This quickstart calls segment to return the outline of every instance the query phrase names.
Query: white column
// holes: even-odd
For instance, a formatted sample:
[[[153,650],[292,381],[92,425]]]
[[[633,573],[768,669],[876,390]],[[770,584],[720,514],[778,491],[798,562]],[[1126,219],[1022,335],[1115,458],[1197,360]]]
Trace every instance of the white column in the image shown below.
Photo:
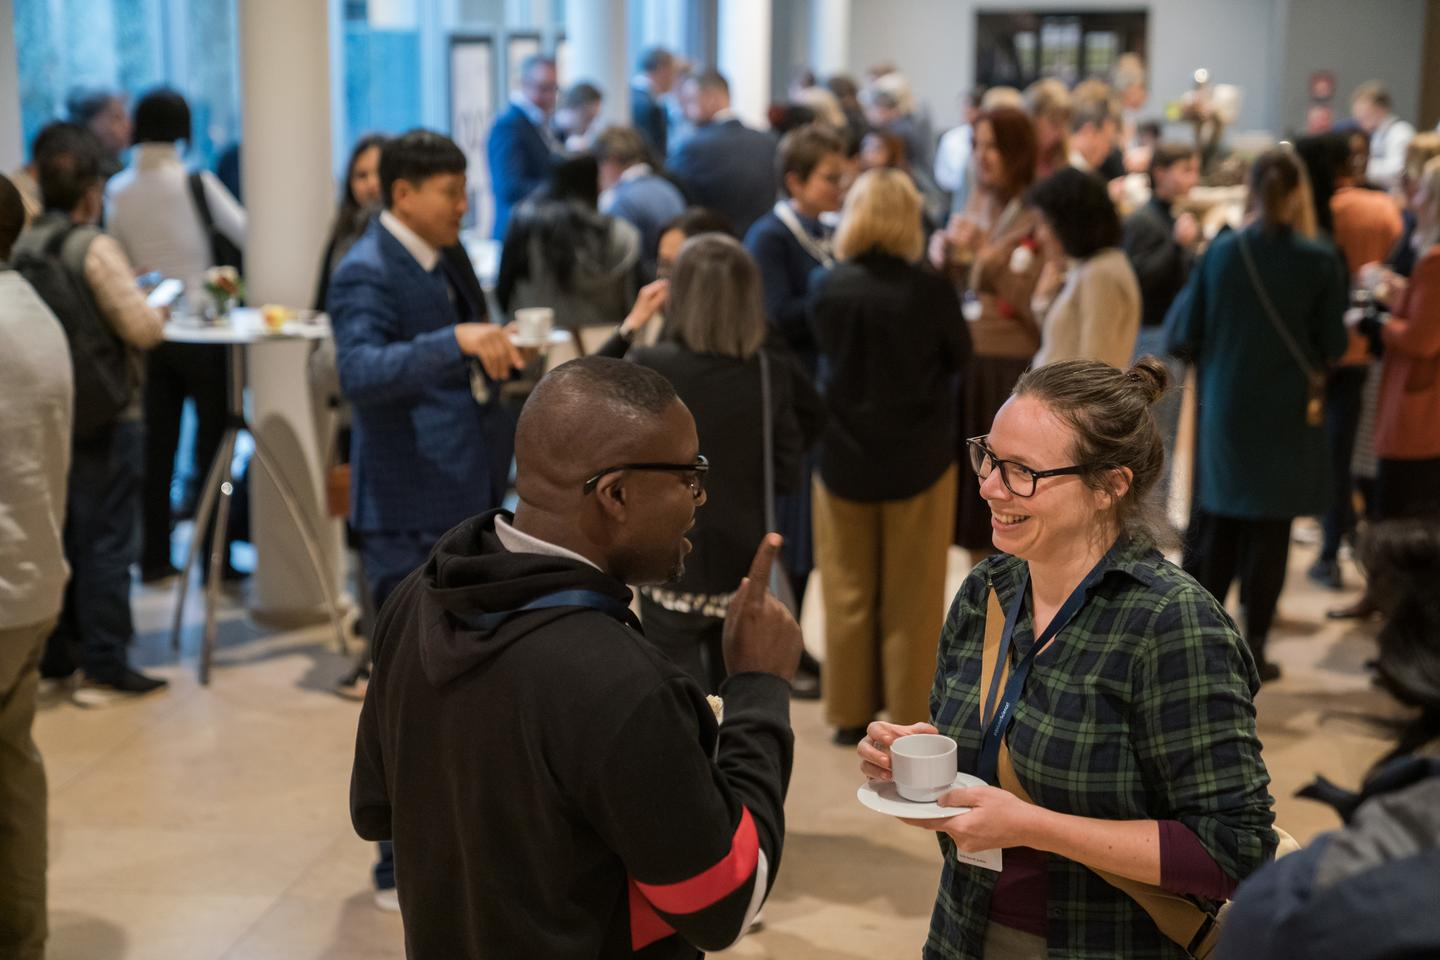
[[[12,171],[22,163],[24,155],[17,57],[15,41],[15,20],[12,0],[0,0],[0,174]]]
[[[630,60],[627,44],[627,0],[570,0],[565,7],[565,31],[569,47],[569,83],[588,81],[600,87],[604,97],[600,123],[630,124]]]
[[[852,0],[811,0],[810,49],[811,67],[822,80],[834,74],[849,72]]]
[[[733,109],[747,125],[767,130],[771,87],[772,0],[720,0],[718,12],[718,68],[729,82]]]
[[[335,207],[331,135],[330,11],[328,3],[287,0],[246,0],[238,6],[242,95],[243,186],[248,216],[246,271],[248,300],[253,306],[271,303],[309,307],[321,255]],[[250,350],[251,423],[260,440],[267,444],[317,530],[335,591],[338,595],[343,545],[341,524],[325,516],[321,432],[307,374],[310,343],[260,343]],[[251,464],[252,535],[258,554],[250,612],[274,621],[301,620],[323,611],[324,601],[299,534],[265,472]]]

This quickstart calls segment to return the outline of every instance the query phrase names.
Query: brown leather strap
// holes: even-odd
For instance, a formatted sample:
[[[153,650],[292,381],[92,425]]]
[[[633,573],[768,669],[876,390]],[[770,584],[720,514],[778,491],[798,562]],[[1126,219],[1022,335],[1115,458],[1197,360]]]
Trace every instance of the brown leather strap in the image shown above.
[[[1132,898],[1151,918],[1163,934],[1199,959],[1207,956],[1218,937],[1218,926],[1209,914],[1189,899],[1166,891],[1157,886],[1126,878],[1082,864],[1113,886]],[[997,669],[1001,671],[1001,688],[1008,678],[1010,663],[998,663],[1005,615],[993,586],[988,595],[980,688],[981,694],[981,723],[983,732],[984,695],[991,689],[992,679]],[[998,756],[997,769],[1000,787],[1028,803],[1035,803],[1020,783],[1006,742],[1002,740]],[[1191,946],[1197,934],[1203,932],[1202,943]]]

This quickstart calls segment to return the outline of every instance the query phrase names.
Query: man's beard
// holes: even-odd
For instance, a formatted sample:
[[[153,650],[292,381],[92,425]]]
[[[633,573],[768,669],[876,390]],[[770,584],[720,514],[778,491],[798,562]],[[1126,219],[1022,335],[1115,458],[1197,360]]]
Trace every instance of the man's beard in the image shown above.
[[[676,584],[683,578],[685,571],[685,557],[681,556],[676,562],[666,580],[666,584]]]

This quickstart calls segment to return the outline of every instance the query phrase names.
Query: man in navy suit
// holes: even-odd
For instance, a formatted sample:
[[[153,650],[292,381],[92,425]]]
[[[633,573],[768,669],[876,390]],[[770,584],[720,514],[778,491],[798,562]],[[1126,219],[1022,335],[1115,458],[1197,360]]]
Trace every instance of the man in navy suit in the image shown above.
[[[361,565],[378,611],[394,588],[425,560],[439,536],[468,517],[499,507],[506,492],[514,433],[497,401],[497,385],[523,364],[502,327],[488,322],[483,295],[457,239],[467,206],[465,156],[450,139],[426,130],[414,130],[386,143],[379,163],[385,209],[345,256],[332,277],[328,301],[334,327],[340,387],[353,409],[351,524],[360,539]],[[384,848],[374,876],[382,907],[394,900],[393,862]]]
[[[661,98],[673,88],[678,69],[674,54],[661,47],[652,47],[643,52],[638,63],[638,72],[632,81],[631,92],[632,125],[646,141],[654,161],[658,163],[667,156],[669,119]]]
[[[770,134],[745,127],[731,110],[729,84],[721,74],[712,70],[686,79],[679,93],[687,119],[696,126],[696,132],[673,153],[668,164],[693,205],[714,209],[728,217],[739,235],[743,237],[753,222],[770,210],[776,201],[775,140]]]
[[[535,54],[522,62],[520,73],[520,89],[512,94],[510,105],[493,124],[487,144],[487,155],[495,203],[494,238],[503,241],[513,208],[546,182],[559,146],[549,126],[556,106],[558,91],[555,62],[551,59]]]

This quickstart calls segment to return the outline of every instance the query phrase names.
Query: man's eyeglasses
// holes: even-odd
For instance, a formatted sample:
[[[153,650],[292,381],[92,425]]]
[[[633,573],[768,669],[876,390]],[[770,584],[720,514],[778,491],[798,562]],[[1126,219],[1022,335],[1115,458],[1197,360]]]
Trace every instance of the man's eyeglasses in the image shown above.
[[[628,470],[671,472],[681,474],[695,499],[699,500],[704,493],[704,481],[710,467],[708,460],[701,454],[693,463],[685,464],[655,463],[631,463],[612,466],[601,470],[585,481],[583,492],[587,495],[593,493],[601,479],[608,474]]]
[[[1034,495],[1038,480],[1048,477],[1066,475],[1079,475],[1085,473],[1087,468],[1082,466],[1071,466],[1046,470],[1035,470],[1014,461],[996,458],[987,445],[988,434],[966,440],[972,469],[981,481],[987,479],[997,466],[1000,470],[1001,478],[1006,488],[1015,496],[1026,498]]]

